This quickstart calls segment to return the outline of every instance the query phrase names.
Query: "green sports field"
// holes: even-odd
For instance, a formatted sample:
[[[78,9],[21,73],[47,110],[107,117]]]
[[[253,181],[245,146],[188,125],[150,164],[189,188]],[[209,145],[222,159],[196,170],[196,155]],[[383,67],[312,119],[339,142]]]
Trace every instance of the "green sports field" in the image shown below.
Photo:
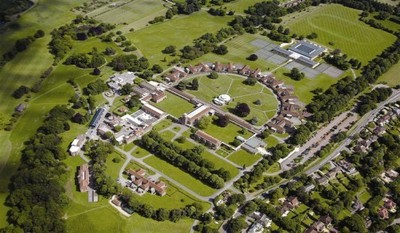
[[[126,32],[133,27],[136,30],[141,27],[145,26],[151,20],[155,18],[153,17],[164,15],[167,10],[163,5],[163,1],[133,0],[135,1],[125,1],[126,4],[119,6],[114,6],[114,7],[109,4],[105,5],[90,12],[87,15],[101,21],[113,24],[122,24],[122,31]]]
[[[213,33],[224,27],[227,27],[227,22],[231,21],[233,17],[217,17],[211,16],[206,12],[199,12],[186,16],[176,16],[171,20],[165,22],[152,25],[149,27],[127,34],[126,35],[135,45],[149,60],[153,64],[159,64],[166,67],[167,63],[161,62],[166,56],[168,62],[176,57],[169,57],[161,52],[166,46],[173,45],[180,49],[187,45],[192,45],[193,39],[197,38],[206,33],[207,32]]]
[[[333,49],[339,48],[343,52],[362,61],[365,64],[389,46],[396,40],[395,36],[384,31],[373,28],[366,24],[358,20],[359,15],[361,11],[348,8],[334,3],[329,5],[321,5],[317,7],[312,7],[305,11],[287,15],[283,21],[285,26],[290,28],[295,33],[299,35],[307,35],[313,32],[318,33],[318,38],[314,41]],[[333,46],[328,45],[330,42],[334,44]]]

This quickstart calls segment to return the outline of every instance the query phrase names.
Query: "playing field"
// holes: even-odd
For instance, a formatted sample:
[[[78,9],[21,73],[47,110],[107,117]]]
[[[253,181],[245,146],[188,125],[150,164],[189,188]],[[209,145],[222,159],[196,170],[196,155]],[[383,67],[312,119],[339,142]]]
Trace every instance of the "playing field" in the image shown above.
[[[305,13],[304,11],[287,15],[284,20],[284,25],[288,27],[295,33],[306,36],[313,32],[317,33],[318,37],[315,41],[323,45],[334,49],[337,48],[351,57],[355,57],[365,64],[389,46],[396,40],[395,36],[384,31],[373,28],[366,24],[358,20],[359,15],[361,11],[356,10],[335,4],[321,5],[317,7],[309,8]],[[328,44],[333,42],[333,46]]]
[[[261,158],[261,156],[257,154],[258,155],[254,155],[247,152],[243,150],[238,150],[238,151],[233,153],[227,157],[229,160],[239,165],[239,166],[243,166],[244,165],[248,167],[255,163],[257,160]]]
[[[186,90],[190,93],[205,101],[212,102],[212,100],[222,94],[227,94],[231,96],[232,100],[229,104],[223,107],[227,111],[232,111],[238,103],[247,103],[251,110],[249,115],[244,120],[250,120],[254,117],[258,117],[258,121],[256,125],[262,125],[275,115],[278,103],[275,97],[272,93],[271,90],[258,83],[253,86],[247,85],[242,82],[246,79],[245,78],[231,75],[219,75],[218,79],[211,79],[205,76],[198,78],[199,82],[199,87],[198,91]],[[258,105],[253,103],[258,100],[262,103]]]
[[[218,55],[213,53],[209,53],[199,58],[190,63],[196,65],[200,62],[213,62],[218,61],[222,63],[226,63],[231,62],[235,64],[241,64],[250,66],[254,69],[259,68],[263,71],[267,71],[277,67],[277,65],[270,63],[265,60],[260,58],[255,61],[250,61],[246,59],[249,55],[257,52],[260,48],[256,47],[250,43],[256,39],[261,39],[270,42],[270,41],[267,37],[256,34],[249,34],[247,33],[231,39],[225,42],[224,45],[228,47],[228,53],[224,55]]]
[[[154,14],[154,16],[159,15],[163,15],[166,11],[162,1],[135,0],[133,1],[124,1],[122,5],[111,6],[111,4],[108,4],[93,11],[87,14],[89,17],[93,17],[98,20],[109,23],[114,24],[120,24],[124,23],[129,24],[136,21],[144,18]],[[148,19],[148,21],[154,18],[154,17]]]
[[[230,17],[217,17],[211,16],[206,12],[200,12],[189,15],[191,16],[176,16],[171,20],[153,25],[135,32],[125,34],[140,50],[149,60],[153,64],[159,64],[167,67],[167,63],[160,61],[167,57],[167,61],[169,61],[176,58],[167,56],[161,52],[166,46],[173,45],[180,49],[187,45],[192,45],[193,40],[208,32],[213,33],[224,27],[227,27],[227,22],[233,19]]]

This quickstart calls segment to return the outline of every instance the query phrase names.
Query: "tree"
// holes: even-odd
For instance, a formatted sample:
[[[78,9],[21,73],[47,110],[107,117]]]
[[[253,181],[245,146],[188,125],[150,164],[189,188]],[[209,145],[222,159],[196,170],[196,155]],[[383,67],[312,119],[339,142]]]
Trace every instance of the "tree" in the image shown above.
[[[254,104],[257,105],[261,105],[261,103],[260,99],[256,99],[258,100],[254,101]]]
[[[214,71],[213,71],[207,76],[211,79],[217,79],[218,77],[218,73]]]
[[[199,82],[197,78],[194,78],[191,83],[191,86],[192,90],[198,90],[199,86]]]
[[[200,129],[206,129],[211,122],[211,118],[206,116],[203,116],[197,123],[197,127]]]
[[[218,126],[222,127],[226,127],[229,123],[229,117],[226,115],[221,115],[223,114],[219,115],[217,120],[216,122]]]
[[[123,95],[127,95],[131,93],[132,91],[132,84],[128,83],[126,83],[120,90],[120,94]]]
[[[297,80],[298,81],[304,78],[305,74],[304,76],[304,73],[300,72],[298,68],[294,67],[294,69],[293,67],[289,75],[289,78],[290,76],[293,80]]]
[[[42,30],[37,30],[35,34],[34,35],[35,38],[40,38],[45,36],[45,32]]]
[[[253,86],[257,83],[257,79],[253,77],[250,77],[248,78],[243,82],[247,85]]]
[[[249,106],[245,103],[238,103],[236,107],[235,108],[235,112],[237,115],[241,117],[245,117],[249,115],[250,114],[250,110]]]
[[[163,69],[160,65],[156,64],[154,66],[153,64],[152,71],[155,73],[162,73],[163,71]]]
[[[156,213],[155,219],[158,221],[164,221],[168,219],[169,217],[169,213],[170,215],[169,211],[163,208],[161,208],[157,210]]]
[[[227,227],[228,232],[231,233],[238,233],[242,231],[243,229],[247,227],[247,223],[246,223],[244,215],[234,219],[229,220]]]
[[[92,74],[97,76],[101,74],[101,70],[97,68],[94,68],[92,72]]]
[[[219,45],[221,46],[217,46],[213,51],[215,53],[220,55],[224,55],[228,53],[228,51],[227,46],[223,45]]]
[[[171,54],[176,52],[176,47],[172,45],[168,46],[162,51],[162,52],[166,54]]]
[[[258,59],[258,55],[254,54],[252,54],[246,59],[252,61],[256,61]]]
[[[175,140],[179,143],[184,143],[186,141],[186,137],[182,136],[179,137]]]
[[[23,85],[22,85],[14,91],[12,95],[14,98],[18,99],[22,97],[24,95],[28,93],[29,93],[29,88]]]

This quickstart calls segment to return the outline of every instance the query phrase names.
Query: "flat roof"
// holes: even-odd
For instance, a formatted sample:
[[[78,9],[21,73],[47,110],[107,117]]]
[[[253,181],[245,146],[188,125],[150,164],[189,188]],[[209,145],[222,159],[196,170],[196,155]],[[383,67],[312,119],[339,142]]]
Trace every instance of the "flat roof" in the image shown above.
[[[142,103],[144,104],[142,105],[156,112],[161,115],[161,114],[165,114],[163,113],[165,112],[155,107],[150,104],[147,103],[143,101]]]
[[[283,49],[280,47],[276,47],[271,51],[273,51],[283,54],[287,56],[291,56],[292,54],[293,53],[285,49]]]
[[[324,52],[325,48],[322,47],[313,43],[303,40],[297,43],[289,48],[289,50],[295,52],[304,56],[311,59],[319,55],[323,52]]]
[[[188,119],[189,118],[195,117],[195,116],[209,108],[209,106],[205,105],[203,105],[199,107],[194,110],[187,115]]]

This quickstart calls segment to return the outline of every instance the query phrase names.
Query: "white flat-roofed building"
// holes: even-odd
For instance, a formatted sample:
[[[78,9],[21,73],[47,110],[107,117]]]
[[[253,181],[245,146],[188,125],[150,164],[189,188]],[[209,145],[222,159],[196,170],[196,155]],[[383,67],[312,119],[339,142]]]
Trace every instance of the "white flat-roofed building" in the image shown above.
[[[199,119],[207,114],[208,114],[211,109],[208,105],[202,105],[189,113],[185,113],[181,118],[181,122],[184,124],[192,125],[196,123]]]

